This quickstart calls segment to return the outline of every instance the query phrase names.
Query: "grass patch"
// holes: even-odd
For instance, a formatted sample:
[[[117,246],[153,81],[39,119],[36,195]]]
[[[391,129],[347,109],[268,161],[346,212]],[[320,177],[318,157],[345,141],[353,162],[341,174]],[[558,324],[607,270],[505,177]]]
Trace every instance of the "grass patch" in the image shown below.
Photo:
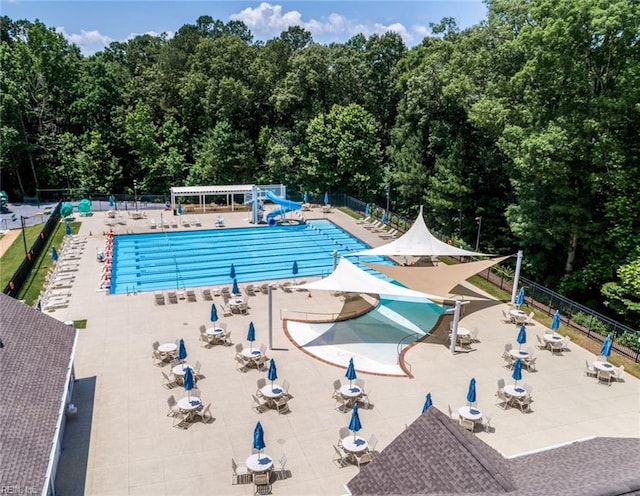
[[[353,218],[358,220],[363,218],[363,216],[358,213],[347,207],[337,207],[338,210]]]
[[[22,299],[29,305],[33,306],[44,286],[47,273],[55,265],[51,259],[51,246],[59,248],[66,233],[64,224],[59,222],[49,238],[45,248],[35,262],[29,275],[16,299]],[[0,259],[0,283],[4,288],[24,259],[24,243],[20,234]],[[25,234],[28,248],[30,248],[42,229],[42,225],[25,227]],[[81,224],[80,222],[71,222],[70,226],[73,233],[77,233]]]
[[[87,321],[87,319],[83,319],[81,320],[74,320],[74,328],[79,329],[86,329]]]

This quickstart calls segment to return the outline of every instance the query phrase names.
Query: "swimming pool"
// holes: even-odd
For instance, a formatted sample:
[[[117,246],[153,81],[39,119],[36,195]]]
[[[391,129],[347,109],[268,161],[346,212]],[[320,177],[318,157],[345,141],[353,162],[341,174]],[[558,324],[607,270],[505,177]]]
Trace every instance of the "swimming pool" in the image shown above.
[[[253,282],[329,275],[333,269],[334,251],[340,256],[366,249],[367,245],[328,220],[311,220],[304,224],[267,227],[227,228],[223,229],[164,232],[115,236],[110,292],[114,294],[132,291],[145,291],[231,284],[230,271],[233,263],[238,282]],[[393,263],[383,257],[360,257],[360,262]],[[298,274],[293,274],[293,262],[297,264]],[[359,266],[365,270],[374,272],[363,264]]]
[[[352,356],[358,370],[371,373],[399,376],[407,376],[398,362],[398,354],[403,348],[419,339],[432,330],[443,312],[443,307],[432,302],[411,300],[381,298],[378,306],[370,312],[350,320],[332,323],[315,323],[287,321],[287,332],[294,342],[308,353],[324,361],[345,367]]]

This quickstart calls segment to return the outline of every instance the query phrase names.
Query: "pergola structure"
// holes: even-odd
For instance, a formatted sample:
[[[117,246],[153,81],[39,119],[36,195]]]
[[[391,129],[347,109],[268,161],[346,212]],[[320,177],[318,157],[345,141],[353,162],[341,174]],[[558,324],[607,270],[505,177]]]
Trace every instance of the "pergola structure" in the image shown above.
[[[256,223],[257,209],[257,203],[259,199],[264,199],[266,191],[271,191],[278,196],[286,197],[286,186],[281,185],[222,185],[170,187],[171,199],[171,208],[175,212],[177,205],[176,197],[198,197],[199,201],[199,205],[203,212],[206,212],[206,205],[207,197],[225,197],[226,205],[231,207],[232,212],[236,203],[234,195],[243,195],[243,204],[248,203],[253,203],[253,219]]]

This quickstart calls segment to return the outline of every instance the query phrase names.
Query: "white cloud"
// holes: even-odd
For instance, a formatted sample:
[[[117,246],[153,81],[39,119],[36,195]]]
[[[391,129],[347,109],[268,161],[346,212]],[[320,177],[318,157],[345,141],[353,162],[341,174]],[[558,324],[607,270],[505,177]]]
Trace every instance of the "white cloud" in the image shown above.
[[[255,8],[247,8],[236,14],[231,15],[231,19],[244,22],[257,39],[270,39],[278,36],[290,26],[298,25],[310,32],[316,41],[323,42],[342,41],[359,33],[369,36],[392,31],[398,33],[408,45],[412,45],[421,40],[430,31],[424,26],[412,26],[410,30],[400,23],[386,25],[379,23],[362,23],[353,21],[340,14],[334,13],[319,19],[303,20],[301,12],[293,10],[284,12],[282,6],[264,2]]]
[[[105,48],[109,44],[115,40],[106,35],[102,35],[99,31],[95,30],[89,31],[81,30],[80,34],[74,33],[66,33],[65,28],[63,27],[57,27],[56,31],[64,36],[67,41],[76,45],[80,48],[82,54],[86,56],[91,55]]]

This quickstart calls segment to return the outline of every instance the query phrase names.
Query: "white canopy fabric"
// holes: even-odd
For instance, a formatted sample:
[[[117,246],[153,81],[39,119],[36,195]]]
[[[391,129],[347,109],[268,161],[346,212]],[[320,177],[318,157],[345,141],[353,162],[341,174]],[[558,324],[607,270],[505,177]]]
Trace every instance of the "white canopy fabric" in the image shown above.
[[[445,298],[409,289],[383,280],[376,277],[361,269],[346,259],[342,257],[334,272],[330,275],[320,280],[297,286],[295,286],[296,289],[340,291],[345,292],[378,294],[379,295],[407,297],[421,299],[428,299],[437,303],[442,303]]]
[[[390,256],[490,256],[485,254],[466,250],[450,245],[439,240],[432,235],[425,224],[422,213],[422,206],[420,206],[420,210],[417,218],[413,225],[406,233],[396,240],[378,247],[350,254],[354,256],[377,255]]]

